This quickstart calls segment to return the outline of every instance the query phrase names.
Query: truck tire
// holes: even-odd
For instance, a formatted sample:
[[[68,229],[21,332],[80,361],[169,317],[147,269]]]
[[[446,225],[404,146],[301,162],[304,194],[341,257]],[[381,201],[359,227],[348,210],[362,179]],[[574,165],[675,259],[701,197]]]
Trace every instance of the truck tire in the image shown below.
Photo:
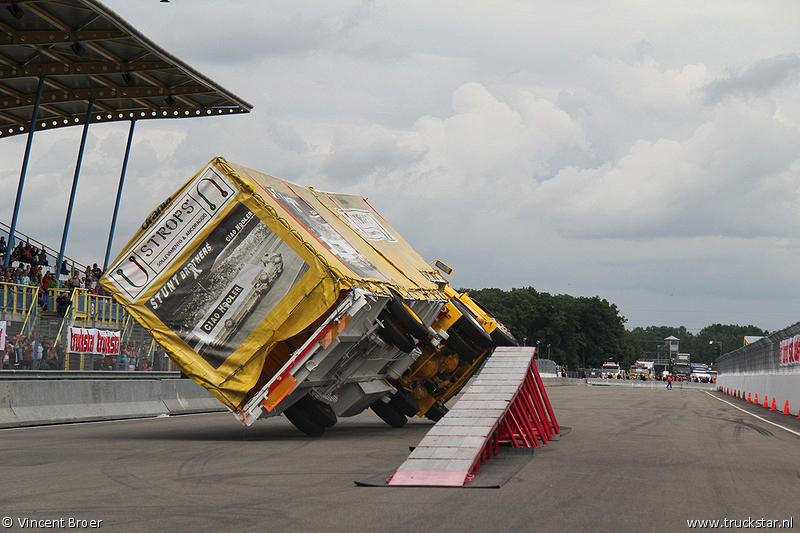
[[[447,332],[449,336],[444,342],[447,347],[456,353],[457,353],[460,359],[470,364],[478,358],[480,354],[476,349],[469,344],[469,343],[456,328],[451,327]]]
[[[324,434],[326,430],[326,428],[312,419],[308,415],[300,406],[294,405],[286,409],[283,413],[290,422],[298,429],[302,432],[311,437],[318,437]]]
[[[480,348],[485,349],[492,346],[493,342],[490,336],[483,327],[466,307],[456,299],[451,299],[451,303],[457,308],[462,315],[453,325],[460,330],[467,338]]]
[[[406,424],[408,420],[405,414],[402,413],[389,404],[382,401],[383,400],[378,400],[369,407],[386,423],[393,428],[401,428]]]
[[[378,335],[386,341],[405,353],[410,353],[416,347],[417,341],[404,332],[396,325],[388,312],[385,310],[379,314],[379,318],[382,322],[382,326],[377,329]]]
[[[330,405],[324,403],[316,400],[307,394],[299,401],[295,405],[304,412],[308,418],[327,429],[331,428],[338,422],[337,415]]]
[[[395,294],[386,304],[386,308],[389,312],[406,331],[409,334],[419,340],[426,339],[430,334],[427,327],[421,321],[417,316],[404,305],[402,298]]]
[[[492,340],[496,346],[519,346],[518,342],[513,335],[502,328],[503,327],[498,326],[490,335]]]
[[[409,417],[416,415],[420,410],[418,402],[413,396],[399,388],[398,392],[391,396],[389,403],[392,406],[398,411]]]
[[[448,411],[446,407],[433,404],[426,412],[424,416],[429,419],[437,423]]]

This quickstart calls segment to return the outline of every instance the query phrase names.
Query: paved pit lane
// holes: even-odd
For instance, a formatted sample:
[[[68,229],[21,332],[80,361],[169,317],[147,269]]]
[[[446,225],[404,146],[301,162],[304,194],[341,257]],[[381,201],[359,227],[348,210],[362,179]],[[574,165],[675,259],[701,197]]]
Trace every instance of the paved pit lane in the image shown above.
[[[388,427],[370,411],[341,422],[319,439],[307,438],[283,418],[260,421],[246,429],[227,413],[4,430],[0,431],[0,515],[9,532],[37,527],[58,530],[71,519],[89,529],[126,532],[230,532],[299,531],[351,532],[366,531],[408,532],[633,531],[686,531],[690,520],[796,520],[800,528],[797,493],[800,488],[800,437],[734,408],[739,407],[798,432],[800,421],[724,395],[705,391],[568,386],[547,388],[560,425],[572,428],[563,439],[537,450],[533,458],[500,489],[358,487],[354,482],[396,469],[432,424],[416,418],[400,430]]]

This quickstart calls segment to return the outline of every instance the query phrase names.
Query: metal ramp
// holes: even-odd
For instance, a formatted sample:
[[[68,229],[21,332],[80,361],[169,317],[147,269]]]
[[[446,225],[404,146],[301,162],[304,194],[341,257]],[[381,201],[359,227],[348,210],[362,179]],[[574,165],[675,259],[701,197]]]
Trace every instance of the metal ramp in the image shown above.
[[[389,486],[462,486],[471,480],[475,472],[480,471],[480,464],[498,455],[500,444],[509,444],[514,447],[538,447],[560,437],[560,430],[535,363],[536,347],[499,347],[487,361],[480,373],[454,406],[428,433],[388,481]]]

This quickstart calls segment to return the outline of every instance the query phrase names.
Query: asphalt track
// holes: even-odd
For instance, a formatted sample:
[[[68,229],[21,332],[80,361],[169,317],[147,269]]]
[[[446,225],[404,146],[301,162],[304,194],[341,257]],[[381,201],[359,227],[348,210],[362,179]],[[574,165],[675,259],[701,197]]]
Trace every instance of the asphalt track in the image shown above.
[[[259,421],[247,429],[226,413],[0,430],[0,516],[14,519],[8,531],[68,529],[69,518],[98,521],[100,531],[142,532],[389,531],[417,532],[638,531],[686,531],[690,519],[791,519],[800,526],[800,469],[800,437],[739,410],[734,405],[800,433],[800,420],[717,393],[702,391],[573,386],[547,387],[560,425],[573,429],[560,441],[545,446],[500,489],[358,487],[354,482],[396,469],[432,423],[416,419],[401,429],[391,429],[370,412],[340,422],[319,439],[306,438],[283,418]],[[19,519],[64,520],[63,527],[21,527]]]

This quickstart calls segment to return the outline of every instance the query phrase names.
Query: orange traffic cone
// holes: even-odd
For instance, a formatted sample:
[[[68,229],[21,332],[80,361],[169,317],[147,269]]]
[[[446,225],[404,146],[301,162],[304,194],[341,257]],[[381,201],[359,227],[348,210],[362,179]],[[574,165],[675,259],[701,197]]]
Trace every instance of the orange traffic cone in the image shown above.
[[[763,407],[768,408],[769,408],[768,398],[765,394],[764,399]]]
[[[784,409],[782,413],[783,414],[790,414],[789,409],[789,404],[788,400],[786,400]]]
[[[757,393],[755,394],[755,398],[753,402],[755,404],[759,404]]]
[[[747,402],[751,402],[751,395],[752,394],[748,393]]]
[[[775,397],[773,397],[771,406],[770,410],[773,411],[777,411],[776,405],[776,401]]]

